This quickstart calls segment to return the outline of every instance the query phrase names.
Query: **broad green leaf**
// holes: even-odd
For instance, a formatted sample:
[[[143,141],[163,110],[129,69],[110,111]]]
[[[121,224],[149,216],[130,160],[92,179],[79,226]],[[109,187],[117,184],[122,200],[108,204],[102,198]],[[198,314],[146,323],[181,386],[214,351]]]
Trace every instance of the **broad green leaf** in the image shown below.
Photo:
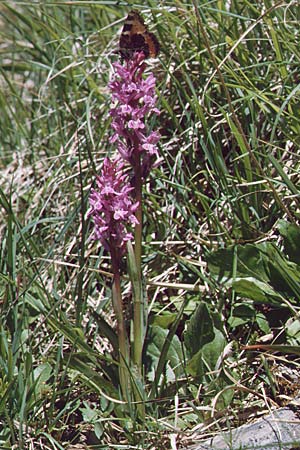
[[[270,286],[269,284],[252,277],[246,277],[244,278],[237,278],[227,283],[227,285],[233,288],[239,295],[255,301],[261,303],[267,303],[277,305],[283,303],[283,297]]]
[[[234,288],[239,294],[257,301],[262,302],[273,303],[281,300],[286,296],[290,297],[289,301],[294,301],[300,298],[300,273],[299,266],[293,262],[287,260],[280,250],[272,243],[267,242],[255,245],[249,244],[219,250],[208,257],[208,266],[212,274],[220,281]]]
[[[171,324],[176,320],[177,314],[175,313],[164,313],[166,314],[162,314],[153,316],[151,323],[152,325],[156,325],[162,327],[160,328],[168,329]]]
[[[228,324],[231,328],[235,328],[248,322],[249,320],[250,319],[243,318],[232,316],[231,315],[228,319]]]
[[[234,306],[233,305],[232,313],[228,320],[228,324],[233,328],[249,322],[249,321],[253,321],[256,315],[256,311],[255,308],[250,304],[245,302],[243,303],[239,303]]]
[[[34,379],[36,379],[39,377],[41,382],[46,382],[50,377],[52,373],[52,366],[48,363],[43,363],[45,364],[41,364],[34,369]]]
[[[94,431],[97,438],[98,439],[100,439],[104,432],[104,428],[101,421],[99,421],[94,424]]]
[[[247,244],[245,245],[240,245],[226,249],[221,249],[211,254],[207,257],[208,267],[210,272],[218,281],[223,283],[229,280],[235,276],[239,277],[252,276],[263,281],[268,281],[268,276],[266,272],[266,257],[260,250],[258,245]]]
[[[226,340],[220,330],[214,328],[214,339],[210,342],[205,345],[188,361],[187,368],[188,373],[201,381],[206,373],[215,370],[216,365],[219,357],[224,349],[226,344]]]
[[[236,304],[233,308],[232,315],[236,317],[251,319],[255,316],[255,308],[251,305],[250,304],[245,302],[246,303],[242,303]]]
[[[176,335],[176,331],[181,320],[187,303],[187,299],[184,299],[178,312],[176,319],[172,324],[169,330],[163,343],[159,357],[155,367],[154,376],[154,382],[151,389],[150,394],[150,398],[154,395],[159,395],[158,387],[161,383],[161,376],[166,366],[166,363],[168,359],[168,355],[170,348],[173,343],[174,338],[179,344],[180,349],[179,354],[181,357],[182,350],[180,341]],[[183,358],[181,358],[181,362],[177,369],[178,374],[182,374],[183,372],[181,365],[183,361]],[[148,356],[148,352],[146,348],[146,353]],[[151,330],[152,327],[148,328]]]
[[[268,322],[266,318],[263,313],[258,313],[256,316],[256,321],[260,329],[266,334],[270,333],[270,327]]]
[[[155,376],[155,372],[161,355],[162,350],[169,333],[168,330],[162,328],[158,326],[150,326],[149,333],[147,339],[148,344],[147,347],[147,360],[149,368],[148,377],[150,380],[154,380]],[[181,343],[177,335],[174,335],[170,344],[165,361],[165,368],[168,381],[174,381],[176,377],[182,374],[183,372],[182,366],[183,362],[183,357]]]
[[[297,319],[287,324],[286,330],[287,340],[290,345],[300,345],[300,321]]]
[[[299,300],[300,298],[300,267],[296,264],[287,260],[281,252],[273,245],[271,244],[266,247],[267,254],[269,258],[268,261],[270,283],[273,287],[275,289],[290,297],[294,297]]]
[[[201,302],[192,316],[187,325],[186,331],[184,335],[184,340],[187,351],[191,357],[192,356],[195,355],[204,345],[214,339],[214,331],[213,322],[211,317],[207,306],[205,302]]]

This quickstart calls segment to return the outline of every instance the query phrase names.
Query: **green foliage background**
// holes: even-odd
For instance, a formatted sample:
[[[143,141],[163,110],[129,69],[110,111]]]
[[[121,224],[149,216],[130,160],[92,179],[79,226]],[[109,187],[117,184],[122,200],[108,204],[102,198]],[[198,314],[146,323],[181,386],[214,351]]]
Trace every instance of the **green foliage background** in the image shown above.
[[[0,234],[0,448],[62,449],[82,441],[95,448],[132,444],[132,448],[163,448],[169,445],[171,433],[183,432],[187,443],[194,428],[217,409],[237,412],[261,404],[261,384],[274,402],[280,388],[273,373],[277,357],[248,355],[239,345],[254,344],[260,336],[273,333],[271,344],[293,346],[292,362],[281,355],[281,363],[300,369],[294,352],[300,341],[299,308],[299,153],[300,137],[299,74],[299,2],[198,1],[148,1],[142,4],[111,1],[69,2],[0,2]],[[105,155],[115,151],[108,141],[110,131],[109,109],[111,101],[107,86],[118,46],[118,35],[124,17],[132,7],[141,11],[162,45],[159,59],[148,67],[156,76],[161,114],[151,125],[161,131],[160,162],[145,187],[144,267],[149,303],[149,327],[145,354],[146,386],[139,386],[147,406],[147,423],[137,421],[135,405],[124,405],[120,399],[116,366],[116,338],[110,303],[110,267],[108,258],[90,238],[91,228],[87,215],[89,189]],[[130,296],[125,278],[124,285],[130,305]],[[236,389],[245,384],[249,390]],[[179,409],[173,406],[179,397]]]

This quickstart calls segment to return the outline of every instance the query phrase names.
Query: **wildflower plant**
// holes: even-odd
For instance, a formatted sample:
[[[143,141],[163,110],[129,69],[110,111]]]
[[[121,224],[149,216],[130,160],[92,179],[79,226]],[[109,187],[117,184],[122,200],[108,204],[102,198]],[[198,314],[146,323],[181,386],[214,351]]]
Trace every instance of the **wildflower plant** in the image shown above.
[[[110,254],[111,258],[112,270],[114,278],[112,299],[114,311],[117,319],[120,363],[120,381],[123,395],[127,396],[128,386],[127,368],[129,364],[129,344],[125,326],[122,301],[121,290],[120,265],[122,257],[126,250],[126,243],[133,238],[132,234],[128,231],[128,227],[136,225],[138,223],[134,213],[138,207],[138,203],[133,203],[133,199],[129,195],[133,188],[129,185],[126,174],[123,173],[124,163],[118,158],[112,161],[108,158],[105,158],[102,169],[102,173],[96,179],[96,187],[91,189],[90,200],[91,209],[89,214],[93,217],[94,223],[94,237],[99,240],[104,247]]]
[[[147,121],[152,113],[160,113],[155,106],[157,99],[155,92],[155,76],[151,73],[144,78],[146,66],[144,52],[136,52],[131,58],[113,65],[115,72],[112,80],[109,84],[112,95],[113,105],[110,111],[114,133],[109,141],[117,146],[118,157],[113,161],[107,158],[104,161],[101,175],[96,178],[96,187],[91,190],[90,201],[91,208],[90,212],[94,221],[94,237],[99,240],[104,247],[110,254],[114,279],[112,293],[114,310],[118,323],[120,382],[123,395],[128,401],[130,397],[130,384],[129,369],[133,369],[139,380],[142,378],[142,353],[146,329],[145,319],[146,313],[146,302],[143,294],[141,269],[142,227],[142,186],[157,158],[157,144],[160,136],[158,132],[148,130]],[[133,326],[132,353],[130,347],[129,338],[126,330],[122,304],[120,266],[121,259],[125,254],[128,249],[128,270],[132,282],[133,304]],[[134,390],[135,399],[140,401],[142,397],[135,383]],[[133,237],[131,230],[134,226],[134,251],[131,244]],[[138,409],[143,413],[143,407]]]

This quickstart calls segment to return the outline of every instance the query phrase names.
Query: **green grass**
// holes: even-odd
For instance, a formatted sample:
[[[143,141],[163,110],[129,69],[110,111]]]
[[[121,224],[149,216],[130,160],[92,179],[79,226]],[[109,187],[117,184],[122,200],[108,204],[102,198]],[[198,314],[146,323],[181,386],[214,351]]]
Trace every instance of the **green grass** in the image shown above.
[[[144,353],[145,383],[136,382],[146,407],[146,421],[137,420],[137,406],[122,402],[116,361],[117,339],[111,305],[111,279],[109,258],[96,242],[90,241],[91,225],[87,216],[89,189],[105,155],[115,151],[108,140],[111,131],[108,113],[111,101],[107,86],[118,46],[118,31],[130,7],[112,2],[0,2],[0,10],[0,320],[0,449],[64,449],[82,441],[92,448],[169,448],[173,432],[178,443],[192,443],[226,425],[221,416],[234,416],[230,426],[241,424],[238,413],[265,406],[264,393],[270,405],[281,404],[294,393],[291,382],[285,392],[278,372],[283,368],[299,370],[299,355],[295,350],[300,342],[299,307],[299,194],[300,190],[299,127],[299,9],[297,3],[232,1],[227,9],[221,1],[199,4],[196,12],[192,1],[156,2],[148,0],[141,11],[162,45],[159,59],[151,68],[157,78],[160,115],[151,125],[161,131],[160,153],[161,164],[154,169],[144,190],[144,226],[143,267],[149,303],[148,330]],[[284,345],[280,354],[269,349],[256,353],[243,350],[241,346],[254,344],[270,333],[270,345]],[[131,304],[128,280],[124,277],[124,290]],[[194,431],[201,423],[207,429],[195,437]]]

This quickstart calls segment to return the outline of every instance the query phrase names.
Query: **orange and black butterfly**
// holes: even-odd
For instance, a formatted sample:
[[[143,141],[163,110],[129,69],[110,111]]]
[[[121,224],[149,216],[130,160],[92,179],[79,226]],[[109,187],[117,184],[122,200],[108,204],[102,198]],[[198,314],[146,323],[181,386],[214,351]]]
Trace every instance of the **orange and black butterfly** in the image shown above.
[[[137,10],[132,10],[128,15],[125,21],[122,32],[120,37],[119,46],[119,51],[123,59],[129,60],[135,52],[143,52],[146,58],[154,58],[158,55],[160,47],[159,43],[155,35],[147,30],[144,20]]]

